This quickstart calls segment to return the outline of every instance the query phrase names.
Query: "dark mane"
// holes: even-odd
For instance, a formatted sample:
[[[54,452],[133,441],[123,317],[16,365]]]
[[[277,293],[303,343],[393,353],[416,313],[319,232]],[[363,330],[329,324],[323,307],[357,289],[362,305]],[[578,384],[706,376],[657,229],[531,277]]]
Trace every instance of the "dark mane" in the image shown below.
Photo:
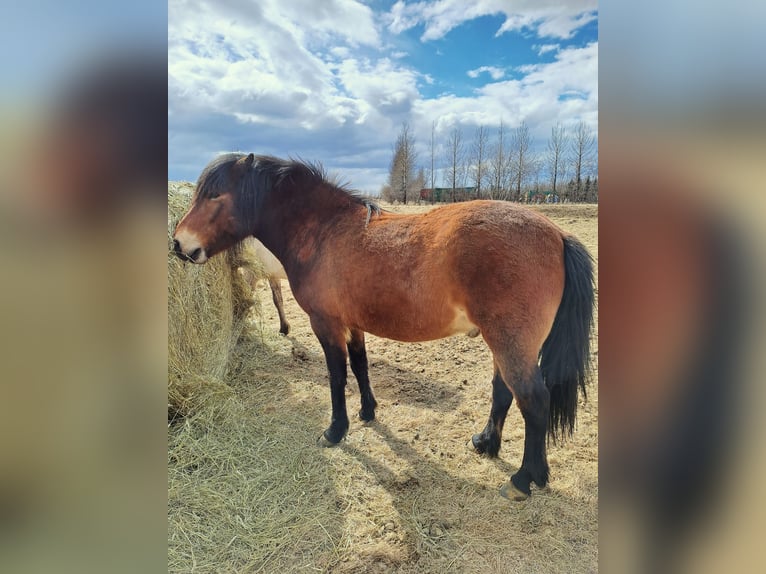
[[[236,191],[237,203],[248,223],[251,223],[262,200],[264,192],[278,192],[285,185],[304,186],[308,188],[320,185],[327,185],[344,194],[353,202],[367,208],[367,223],[373,214],[377,215],[381,213],[381,209],[375,202],[333,178],[328,177],[321,163],[305,161],[291,158],[286,160],[266,155],[256,155],[254,164],[244,177]],[[206,198],[216,195],[220,190],[229,188],[228,168],[235,162],[247,156],[243,153],[227,153],[217,157],[206,166],[198,180],[196,197]]]
[[[242,157],[242,154],[232,153],[227,153],[219,156],[212,160],[203,170],[198,179],[194,196],[194,199],[198,198],[205,199],[218,194],[222,188],[225,188],[227,184],[227,168]]]

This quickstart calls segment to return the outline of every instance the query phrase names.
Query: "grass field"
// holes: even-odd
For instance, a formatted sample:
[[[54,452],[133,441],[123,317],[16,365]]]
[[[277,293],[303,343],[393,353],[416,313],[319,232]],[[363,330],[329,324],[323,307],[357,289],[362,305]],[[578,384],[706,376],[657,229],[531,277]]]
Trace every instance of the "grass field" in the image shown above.
[[[278,335],[278,321],[266,283],[258,288],[262,312],[241,341],[226,380],[235,393],[218,408],[193,415],[168,427],[168,568],[170,572],[387,572],[420,573],[595,572],[597,568],[598,449],[597,326],[593,334],[594,373],[587,402],[581,403],[574,438],[562,444],[549,446],[551,485],[520,504],[499,497],[498,489],[520,465],[523,447],[523,419],[515,406],[509,413],[499,459],[484,459],[469,448],[470,436],[483,428],[490,407],[492,364],[490,353],[481,338],[456,337],[427,343],[407,344],[367,336],[370,377],[378,403],[377,420],[368,426],[353,417],[347,438],[335,449],[319,449],[314,443],[330,419],[330,394],[324,358],[303,311],[295,304],[286,282],[282,285],[291,332],[287,338]],[[539,206],[555,223],[578,236],[598,260],[596,206]],[[347,391],[350,412],[357,410],[358,390],[351,374]],[[388,206],[395,211],[423,211],[431,206]]]

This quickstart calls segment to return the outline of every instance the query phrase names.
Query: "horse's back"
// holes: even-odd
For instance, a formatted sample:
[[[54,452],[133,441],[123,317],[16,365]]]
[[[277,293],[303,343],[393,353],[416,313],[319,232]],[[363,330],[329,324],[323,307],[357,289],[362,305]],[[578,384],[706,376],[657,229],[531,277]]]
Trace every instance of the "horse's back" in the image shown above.
[[[479,200],[443,206],[421,215],[401,219],[392,218],[382,226],[379,232],[395,239],[390,241],[391,247],[401,248],[411,262],[419,263],[425,260],[438,263],[458,272],[457,280],[462,283],[480,281],[479,274],[492,272],[495,276],[519,279],[519,275],[535,274],[535,270],[562,269],[563,242],[562,231],[545,216],[525,207],[502,201]],[[384,233],[383,226],[390,228]]]

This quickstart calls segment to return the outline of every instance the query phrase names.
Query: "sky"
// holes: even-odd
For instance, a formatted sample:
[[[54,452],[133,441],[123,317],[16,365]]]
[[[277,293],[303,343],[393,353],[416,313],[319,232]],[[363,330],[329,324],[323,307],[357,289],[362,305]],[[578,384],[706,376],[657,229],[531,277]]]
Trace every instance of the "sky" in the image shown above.
[[[376,194],[386,181],[394,143],[404,121],[410,123],[421,165],[430,164],[431,125],[435,121],[436,161],[442,164],[448,133],[458,126],[469,144],[478,125],[486,125],[493,135],[501,120],[511,130],[525,120],[533,139],[533,150],[544,151],[553,124],[572,126],[583,120],[597,134],[598,122],[598,17],[596,0],[446,0],[411,2],[384,0],[170,0],[168,15],[168,113],[169,179],[195,181],[206,164],[218,154],[235,150],[317,161],[359,191]]]

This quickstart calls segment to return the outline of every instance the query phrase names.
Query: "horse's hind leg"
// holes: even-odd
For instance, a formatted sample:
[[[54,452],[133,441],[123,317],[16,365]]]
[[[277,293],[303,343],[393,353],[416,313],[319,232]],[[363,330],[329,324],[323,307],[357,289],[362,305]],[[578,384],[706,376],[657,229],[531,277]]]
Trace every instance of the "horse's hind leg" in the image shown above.
[[[522,500],[531,494],[530,484],[534,481],[541,488],[547,484],[549,475],[546,453],[546,436],[548,425],[550,394],[544,383],[539,367],[535,365],[524,374],[510,375],[511,370],[501,364],[501,372],[505,381],[508,382],[525,421],[525,444],[521,468],[501,490],[501,495],[518,500]]]
[[[286,319],[283,307],[283,301],[280,278],[269,277],[268,281],[272,292],[273,301],[277,310],[280,322],[280,334],[285,335],[289,334],[289,324]]]
[[[513,401],[513,396],[503,380],[499,371],[496,367],[492,383],[493,389],[491,410],[488,421],[483,431],[479,434],[472,435],[472,443],[477,452],[493,457],[497,456],[500,448],[502,432],[507,413]]]
[[[364,332],[357,330],[352,330],[350,339],[347,345],[350,365],[353,372],[357,380],[361,397],[361,409],[359,412],[360,419],[366,422],[374,420],[377,403],[374,398],[370,385],[368,374],[368,364],[364,336]]]

